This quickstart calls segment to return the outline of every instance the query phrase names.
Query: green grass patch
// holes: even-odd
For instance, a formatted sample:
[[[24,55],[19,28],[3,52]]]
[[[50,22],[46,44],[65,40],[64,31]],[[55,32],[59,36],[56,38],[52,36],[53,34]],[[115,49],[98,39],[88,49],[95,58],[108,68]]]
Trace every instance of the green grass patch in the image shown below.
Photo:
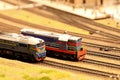
[[[113,27],[119,29],[120,29],[120,21],[119,23],[111,19],[104,19],[100,20],[98,20],[94,21],[102,24],[103,24],[107,26]]]
[[[31,64],[18,61],[14,60],[7,60],[9,59],[0,58],[0,80],[90,80],[88,79],[83,76],[78,75],[68,72],[61,70],[56,69],[43,66],[39,65]]]
[[[49,76],[37,77],[33,77],[26,75],[22,77],[24,78],[22,79],[29,80],[52,80]]]
[[[50,27],[63,30],[68,31],[74,32],[82,34],[86,34],[89,35],[89,32],[85,30],[78,28],[74,26],[73,26],[63,23],[57,21],[47,18],[34,14],[23,10],[9,10],[7,11],[1,11],[0,13],[4,14],[5,15],[6,15],[19,19],[33,23],[46,26],[49,27]]]
[[[4,79],[5,75],[6,74],[1,74],[0,72],[0,77],[3,77]]]

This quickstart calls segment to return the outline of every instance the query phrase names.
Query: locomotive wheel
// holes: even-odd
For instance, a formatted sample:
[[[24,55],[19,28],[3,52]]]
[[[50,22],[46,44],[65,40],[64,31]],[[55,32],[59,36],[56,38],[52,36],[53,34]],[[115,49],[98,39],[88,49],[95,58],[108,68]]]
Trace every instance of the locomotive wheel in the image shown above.
[[[32,62],[36,62],[36,61],[35,57],[32,53],[30,57],[31,61]]]
[[[0,51],[0,56],[2,56],[3,52],[1,48]]]
[[[68,57],[66,56],[68,55],[64,54],[63,53],[62,58],[66,59]]]
[[[76,60],[76,59],[75,55],[69,55],[68,59],[72,60]]]
[[[28,60],[32,58],[28,58],[30,57],[26,54],[24,54],[21,56],[24,60]]]
[[[12,51],[8,51],[7,49],[6,54],[7,54],[11,56],[13,55],[13,52]]]
[[[0,54],[2,52],[1,48],[0,50]]]
[[[20,53],[17,52],[16,51],[14,55],[16,59],[21,59],[21,57]]]
[[[78,60],[79,61],[83,60],[85,57],[85,55],[83,55],[79,57]]]
[[[57,54],[55,51],[54,55],[57,57],[59,57],[60,56],[58,52]]]
[[[53,56],[54,54],[54,52],[50,50],[47,50],[46,56]]]
[[[4,56],[4,53],[2,49],[0,55],[3,56]]]

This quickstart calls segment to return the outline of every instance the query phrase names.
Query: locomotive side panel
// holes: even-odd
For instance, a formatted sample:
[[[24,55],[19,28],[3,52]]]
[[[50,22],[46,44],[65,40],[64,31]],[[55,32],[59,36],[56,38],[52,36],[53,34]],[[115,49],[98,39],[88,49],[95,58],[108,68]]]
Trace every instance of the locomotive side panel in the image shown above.
[[[0,39],[0,46],[1,44],[0,48],[3,49],[1,48],[6,49],[18,52],[24,53],[28,53],[29,49],[29,45],[27,44],[15,42],[6,40]]]
[[[0,39],[0,46],[1,44],[0,48],[4,48],[12,50],[15,50],[13,49],[17,46],[16,42],[6,40]]]
[[[0,40],[0,45],[1,53],[0,54],[5,57],[14,57],[18,59],[21,59],[19,58],[24,59],[29,59],[27,58],[31,59],[34,57],[30,57],[30,54],[33,54],[33,52],[31,53],[29,52],[29,48],[26,46],[22,46],[18,44],[20,43],[11,41],[5,40]],[[23,44],[26,45],[28,44]],[[35,52],[34,51],[34,53],[35,53]]]

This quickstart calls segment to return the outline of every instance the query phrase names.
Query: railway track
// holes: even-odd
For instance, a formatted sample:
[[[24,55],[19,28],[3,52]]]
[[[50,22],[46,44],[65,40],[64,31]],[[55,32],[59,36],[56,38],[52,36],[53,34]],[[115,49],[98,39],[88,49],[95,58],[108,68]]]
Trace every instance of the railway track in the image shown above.
[[[106,37],[110,37],[110,39],[118,39],[118,36],[113,35],[109,33],[104,32],[99,30],[98,30],[91,28],[85,25],[86,25],[79,22],[76,22],[76,20],[71,20],[70,18],[69,20],[71,20],[71,22],[68,21],[68,20],[65,19],[63,19],[64,16],[59,16],[59,18],[62,18],[62,21],[61,22],[66,21],[64,23],[69,24],[69,25],[78,26],[78,28],[80,28],[86,30],[90,32],[90,34],[97,34],[101,36],[101,35]],[[30,11],[35,13],[35,11]],[[41,15],[41,13],[38,14]],[[68,16],[67,18],[71,16]],[[100,33],[97,33],[97,32],[100,32]],[[61,14],[62,15],[62,14]],[[72,19],[73,19],[73,18]],[[58,20],[59,21],[59,20]],[[79,25],[79,26],[78,25]]]
[[[0,26],[2,27],[2,26],[6,29],[8,28],[4,26],[12,26],[11,29],[11,30],[15,30],[13,29],[18,30],[14,32],[17,32],[21,29],[13,25],[2,23],[4,22],[0,22]]]
[[[105,72],[104,71],[100,71],[92,69],[84,68],[80,67],[76,67],[75,69],[76,71],[80,71],[90,73],[97,74],[103,76],[110,76],[108,77],[112,76],[116,78],[117,78],[117,74]],[[38,25],[26,22],[19,20],[15,19],[11,19],[9,20],[14,21],[20,24],[22,24],[30,26],[34,26],[36,28],[40,28],[44,29],[49,30],[54,30],[52,28],[48,28],[47,26],[47,28],[43,26]],[[87,59],[86,60],[87,63],[97,64],[101,65],[106,66],[117,68],[120,66],[118,65],[111,64],[107,65],[105,65],[109,63],[106,63],[98,61]],[[47,64],[53,63],[52,64],[54,67],[55,65],[53,64],[56,64],[48,61]],[[8,19],[8,15],[7,17],[3,15],[0,17],[3,17],[7,19]],[[67,65],[71,67],[68,67],[68,69],[71,69],[72,68],[71,65]],[[58,32],[63,33],[62,29],[61,31],[59,30],[60,31]],[[55,28],[55,32],[59,31],[56,29]],[[63,64],[60,65],[63,66]],[[67,67],[65,64],[66,68],[67,68]],[[3,24],[2,22],[1,24]],[[10,26],[9,24],[8,26]],[[75,67],[74,65],[73,67]],[[4,24],[4,26],[5,26],[5,25]],[[14,27],[15,27],[15,26],[14,25]],[[43,27],[44,27],[45,28],[43,28]],[[107,56],[108,56],[108,55],[107,54]],[[112,56],[113,56],[113,55],[112,54]]]
[[[113,38],[108,40],[108,38],[105,39],[104,37],[103,39],[100,37],[95,37],[94,40],[96,39],[97,40],[109,42],[118,44],[116,43],[120,43],[119,41],[115,41],[114,38],[115,40],[114,36]],[[24,9],[26,10],[34,13],[35,14],[41,15],[42,14],[39,9],[39,11],[38,11],[30,9]],[[63,14],[63,16],[59,15],[60,16],[55,16],[57,17],[61,16],[61,18],[56,18],[59,19],[66,17],[66,15],[64,16],[65,15],[61,12],[59,10],[55,12],[58,12],[59,11],[59,13]],[[30,3],[34,3],[28,0],[26,1],[21,1],[26,3],[24,4]],[[77,35],[79,34],[76,33],[71,33]],[[105,35],[102,31],[101,34]],[[16,4],[12,2],[14,6]],[[6,0],[4,1],[11,2],[7,0]],[[80,24],[78,24],[74,23],[76,24],[76,26]],[[81,36],[84,38],[86,36]],[[67,22],[67,20],[62,20],[65,21]],[[72,22],[76,22],[74,21],[76,20],[72,21]],[[71,22],[71,19],[67,19],[70,20]],[[50,7],[49,11],[51,9]],[[52,12],[54,10],[53,8]],[[46,17],[51,17],[49,16],[48,16]],[[45,16],[44,14],[43,16]],[[70,17],[69,15],[68,17]],[[85,26],[84,28],[86,28]],[[87,29],[89,29],[88,27]],[[72,17],[72,19],[73,19],[73,18]],[[84,19],[84,18],[83,17],[83,19]],[[94,29],[94,31],[95,31],[95,30]],[[109,35],[108,34],[108,36],[109,36]],[[111,36],[111,35],[110,34],[110,36]],[[89,35],[89,37],[90,37],[90,36]],[[117,35],[117,37],[118,37],[118,36]],[[93,40],[93,37],[92,38]]]
[[[23,25],[32,26],[32,27],[38,28],[38,29],[43,29],[43,30],[54,31],[55,32],[63,33],[64,31],[63,30],[53,29],[54,28],[46,27],[46,26],[37,25],[37,24],[29,23],[30,22],[22,21],[23,20],[15,19],[15,18],[11,18],[11,17],[0,14],[0,17],[7,20],[12,21],[19,24],[23,24]],[[107,47],[107,46],[99,45],[94,43],[87,43],[87,42],[82,42],[85,43],[85,45],[91,45],[92,46],[101,48],[100,47]],[[1,22],[1,25],[5,26],[5,25],[11,26],[11,25],[8,24],[5,24],[5,23],[4,24]],[[116,48],[112,50],[120,50],[119,48]],[[80,36],[81,37],[79,34],[76,34],[75,36]],[[70,32],[72,36],[73,34],[72,32]],[[15,27],[15,26],[12,26]],[[109,47],[109,46],[108,46]],[[114,48],[114,47],[113,47]]]
[[[110,39],[102,37],[93,36],[81,34],[78,35],[82,36],[81,37],[94,40],[106,42],[114,43],[118,44],[116,43],[120,43],[119,41],[115,41],[114,39]],[[72,33],[72,34],[77,36],[78,34],[79,33]],[[69,33],[68,32],[68,34],[69,34]]]
[[[113,35],[113,32],[111,35],[111,33],[113,30],[110,32],[108,31],[108,32],[95,29],[96,28],[91,28],[91,26],[99,27],[100,24],[101,25],[102,25],[102,27],[103,29],[103,25],[105,27],[107,26],[101,24],[96,23],[93,21],[92,21],[89,19],[74,15],[73,14],[58,10],[47,6],[42,6],[44,7],[39,7],[38,10],[40,8],[39,12],[37,9],[37,11],[34,9],[24,9],[31,12],[35,14],[36,12],[37,15],[41,15],[46,17],[45,13],[41,13],[40,11],[41,9],[49,12],[55,15],[55,16],[48,15],[50,16],[47,15],[47,17],[60,21],[74,26],[78,26],[78,28],[82,28],[86,30],[90,31],[90,33],[95,34],[93,33],[108,37],[111,39],[115,40],[116,39],[120,39],[118,35]],[[21,5],[23,3],[27,4],[30,3],[35,3],[33,2],[32,2],[28,0],[26,1],[22,1]],[[11,1],[5,0],[6,1],[11,3]],[[17,5],[16,4],[12,2],[13,5]],[[86,21],[87,23],[89,25],[86,25]],[[120,30],[117,31],[119,35],[119,33],[118,31]],[[108,27],[108,25],[107,28],[109,30]],[[60,14],[62,15],[57,15]],[[68,18],[69,16],[69,20]]]
[[[88,54],[99,56],[111,58],[120,60],[120,56],[112,55],[98,52],[88,51]],[[115,68],[119,68],[119,65],[107,63],[99,61],[92,60],[88,59],[85,59],[85,62],[88,62],[94,64],[92,63],[97,64],[107,66]],[[11,26],[13,28],[14,27],[15,29],[16,26],[5,24],[1,22],[0,21],[0,25],[5,26],[3,27]],[[19,33],[20,28],[18,31]],[[108,64],[109,64],[109,65],[108,66]]]
[[[120,59],[120,56],[110,54],[102,53],[98,52],[88,51],[88,54],[99,56],[111,58],[120,60],[118,59]],[[6,27],[6,28],[10,26],[12,31],[13,29],[19,33],[20,33],[19,30],[20,32],[20,28],[15,28],[18,26],[15,26],[1,22],[0,21],[0,25]],[[96,44],[96,46],[97,46],[97,45]]]
[[[120,60],[118,59],[120,59],[120,56],[110,54],[102,53],[98,52],[88,51],[88,54],[99,56],[111,58]],[[5,27],[10,26],[15,28],[17,26],[10,25],[9,23],[9,25],[5,23],[0,22],[2,26],[7,26]],[[16,21],[18,20],[13,20]],[[7,20],[8,20],[8,19],[7,18]],[[19,22],[20,22],[20,21],[19,20]],[[30,23],[29,22],[29,24],[30,24]],[[34,27],[35,27],[35,26],[34,25]],[[97,45],[96,44],[96,46],[97,46]],[[100,64],[101,64],[101,63],[100,62]]]
[[[107,51],[119,51],[120,53],[120,48],[118,47],[116,47],[104,45],[93,43],[87,42],[83,42],[83,44],[87,46],[96,47],[100,49],[101,48],[105,48],[109,50]],[[116,43],[116,45],[117,45],[117,44]]]
[[[120,36],[111,34],[111,33],[106,32],[99,30],[91,28],[91,25],[90,27],[87,25],[86,25],[85,21],[83,25],[83,22],[79,22],[81,21],[77,19],[73,20],[71,20],[75,18],[72,17],[72,18],[70,17],[72,16],[70,16],[66,15],[62,13],[58,13],[54,12],[52,14],[56,13],[56,16],[58,14],[62,14],[58,16],[60,17],[59,18],[63,20],[57,20],[63,22],[67,24],[74,25],[72,26],[77,26],[79,27],[77,28],[81,28],[88,31],[92,34],[96,34],[101,35],[107,37],[109,37],[108,40],[109,38],[114,40],[116,39],[119,39]],[[25,10],[27,10],[40,15],[42,14],[40,12],[36,12],[32,10],[28,9]],[[49,9],[45,10],[47,11],[51,10]],[[69,17],[70,19],[66,19]],[[54,18],[52,17],[51,17],[52,19]],[[46,15],[41,15],[44,16]],[[92,26],[94,26],[93,24]],[[47,17],[48,17],[48,16],[47,15]],[[65,17],[66,17],[67,18],[65,18]],[[55,18],[55,20],[56,20],[56,19]],[[69,22],[69,20],[70,20],[70,21]],[[78,25],[79,25],[80,26],[78,26]]]
[[[120,60],[120,56],[119,55],[109,54],[100,52],[90,51],[88,50],[87,54],[98,56],[105,57],[113,59]]]
[[[59,13],[60,14],[59,17],[60,18],[62,19],[62,23],[64,20],[64,23],[67,22],[65,23],[70,24],[74,26],[78,26],[78,28],[81,28],[90,31],[88,32],[92,32],[94,35],[94,33],[97,34],[107,37],[111,38],[112,39],[120,39],[119,36],[120,38],[120,36],[114,34],[113,36],[113,32],[114,28],[111,32],[111,34],[109,31],[105,31],[101,29],[101,30],[96,28],[99,28],[97,27],[105,29],[104,27],[107,27],[102,25],[102,27],[100,27],[97,25],[95,24],[98,24],[88,19],[84,19],[84,18],[73,15],[72,14],[57,10],[47,6],[44,7],[47,7],[45,10],[50,12],[56,15],[57,17]],[[120,34],[120,32],[117,32],[117,34]],[[106,29],[109,30],[109,28]]]
[[[79,33],[68,32],[68,34],[71,34],[76,36],[80,35],[78,36],[89,39],[97,40],[104,41],[112,43],[118,43],[116,42],[111,40],[109,41],[108,39],[104,38],[96,37],[84,35],[78,34]],[[14,19],[9,17],[9,19],[8,18],[8,16],[1,15],[1,18],[4,18],[10,20],[23,24],[28,25],[29,26],[28,24],[30,24],[30,26],[32,25],[34,25],[29,23],[25,24],[25,22],[24,21],[20,22],[21,21],[17,21],[17,19]],[[60,34],[62,32],[63,33],[65,31],[60,31]],[[46,30],[48,30],[47,28]],[[1,23],[1,25],[2,25],[2,24]],[[4,25],[3,24],[3,26],[4,26]],[[38,25],[37,24],[37,26],[38,26]],[[44,27],[44,26],[43,25],[43,27]],[[50,28],[49,27],[49,29],[50,29]],[[52,29],[51,28],[51,30],[52,30]],[[54,30],[55,30],[55,29],[54,28]],[[57,31],[57,30],[56,29],[56,31]],[[116,47],[116,49],[117,49],[117,48]]]
[[[95,64],[101,65],[114,68],[120,69],[120,65],[111,63],[100,61],[89,59],[88,60],[87,58],[83,60],[83,62]]]
[[[39,28],[50,31],[50,30],[55,32],[64,33],[64,31],[62,30],[54,29],[49,27],[43,26],[36,24],[31,23],[17,19],[7,16],[6,16],[2,14],[0,14],[0,16],[1,18],[6,19],[10,21],[13,21],[17,23],[29,26],[33,26],[34,27]],[[77,33],[69,32],[68,33],[75,36],[80,36],[81,38],[81,35]],[[91,36],[87,37],[88,38]],[[116,47],[116,49],[117,49],[117,48]]]
[[[84,72],[97,75],[108,77],[113,76],[114,76],[116,79],[118,74],[111,73],[97,70],[90,69],[82,67],[75,66],[67,64],[56,62],[48,60],[46,60],[42,63],[44,64],[51,65],[51,66],[63,68],[73,70],[79,72]]]

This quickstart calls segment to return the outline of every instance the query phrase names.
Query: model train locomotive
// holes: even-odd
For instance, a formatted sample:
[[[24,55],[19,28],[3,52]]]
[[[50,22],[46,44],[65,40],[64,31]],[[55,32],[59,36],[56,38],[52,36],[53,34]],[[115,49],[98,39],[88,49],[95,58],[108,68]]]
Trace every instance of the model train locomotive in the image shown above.
[[[7,56],[12,57],[14,57],[18,59],[24,60],[25,58],[25,60],[34,61],[40,61],[44,60],[44,59],[46,56],[45,44],[44,40],[37,38],[36,38],[29,36],[25,36],[21,34],[11,33],[0,33],[0,56],[9,57]]]
[[[84,59],[84,58],[86,54],[86,49],[83,48],[81,42],[82,42],[82,38],[81,37],[71,36],[73,35],[63,34],[55,33],[47,31],[41,31],[30,29],[22,29],[21,32],[23,35],[27,35],[32,36],[43,39],[45,42],[46,46],[47,56],[50,55],[55,55],[56,57],[59,56],[57,57],[67,58],[65,59],[69,58],[71,60],[80,60]]]

